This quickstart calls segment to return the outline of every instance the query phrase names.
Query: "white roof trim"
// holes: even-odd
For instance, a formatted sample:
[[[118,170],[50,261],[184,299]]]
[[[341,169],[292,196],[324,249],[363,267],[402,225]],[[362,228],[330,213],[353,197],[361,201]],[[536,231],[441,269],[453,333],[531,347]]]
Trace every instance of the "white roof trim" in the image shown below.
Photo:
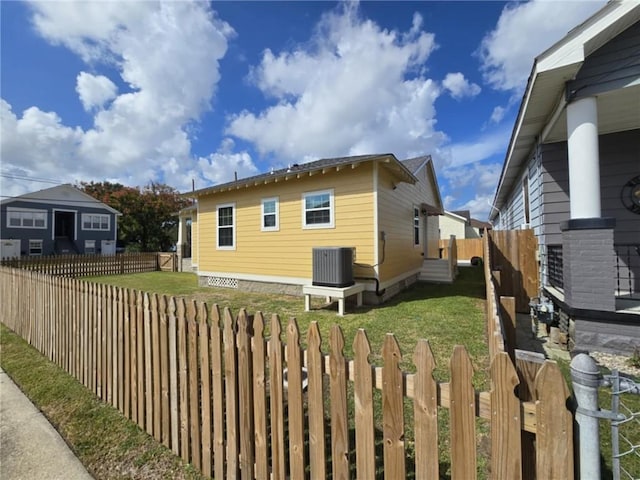
[[[446,216],[447,216],[463,221],[465,224],[467,221],[467,219],[450,211],[446,211],[445,209],[444,214]]]

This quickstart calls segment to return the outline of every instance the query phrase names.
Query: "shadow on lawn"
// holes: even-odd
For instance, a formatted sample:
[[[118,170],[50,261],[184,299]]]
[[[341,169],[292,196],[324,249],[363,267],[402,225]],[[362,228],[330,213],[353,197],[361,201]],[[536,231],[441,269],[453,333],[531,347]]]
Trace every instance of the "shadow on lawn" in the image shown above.
[[[399,305],[432,298],[459,297],[465,297],[485,300],[486,293],[484,277],[484,273],[481,266],[471,266],[469,267],[460,267],[458,276],[452,284],[438,284],[422,282],[417,282],[388,301],[379,305],[364,305],[360,307],[355,307],[355,297],[347,299],[347,303],[350,312],[357,313],[365,313],[380,308],[391,308]],[[320,308],[322,310],[333,311],[337,311],[337,303],[333,302]]]

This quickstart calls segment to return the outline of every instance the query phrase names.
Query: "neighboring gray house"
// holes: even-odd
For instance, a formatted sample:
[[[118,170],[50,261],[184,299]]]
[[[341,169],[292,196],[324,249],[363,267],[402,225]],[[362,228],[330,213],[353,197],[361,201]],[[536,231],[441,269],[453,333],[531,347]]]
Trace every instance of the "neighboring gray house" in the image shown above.
[[[536,58],[514,128],[490,216],[495,229],[532,228],[538,238],[542,288],[559,312],[560,326],[571,333],[577,349],[631,352],[640,346],[640,4],[636,1],[612,1],[557,43]]]
[[[0,202],[0,254],[2,258],[30,255],[43,255],[76,253],[87,254],[93,253],[114,254],[117,236],[117,218],[121,213],[69,184],[65,184],[35,192],[5,199]]]

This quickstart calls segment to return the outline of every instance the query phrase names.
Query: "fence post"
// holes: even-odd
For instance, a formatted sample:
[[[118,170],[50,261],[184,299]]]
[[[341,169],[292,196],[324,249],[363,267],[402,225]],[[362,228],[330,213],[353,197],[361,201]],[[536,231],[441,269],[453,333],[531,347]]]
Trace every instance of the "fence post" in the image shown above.
[[[571,362],[571,376],[573,384],[574,395],[577,403],[577,410],[575,416],[578,431],[579,479],[600,480],[600,461],[599,440],[598,417],[593,415],[598,409],[598,388],[600,375],[599,370],[594,359],[585,354],[578,354]]]

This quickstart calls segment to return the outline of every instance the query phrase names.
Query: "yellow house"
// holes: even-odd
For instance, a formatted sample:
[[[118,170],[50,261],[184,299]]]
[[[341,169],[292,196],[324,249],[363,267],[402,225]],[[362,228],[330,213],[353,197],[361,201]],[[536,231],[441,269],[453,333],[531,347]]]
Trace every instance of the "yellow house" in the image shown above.
[[[192,264],[202,285],[219,286],[255,291],[301,294],[303,286],[313,284],[312,250],[316,247],[347,247],[353,250],[353,274],[355,282],[365,284],[364,300],[367,304],[382,302],[419,278],[426,258],[438,258],[439,225],[437,216],[444,212],[432,161],[429,156],[400,161],[391,153],[319,160],[199,190],[189,194],[197,200],[196,212],[190,211],[192,239],[191,246]]]

